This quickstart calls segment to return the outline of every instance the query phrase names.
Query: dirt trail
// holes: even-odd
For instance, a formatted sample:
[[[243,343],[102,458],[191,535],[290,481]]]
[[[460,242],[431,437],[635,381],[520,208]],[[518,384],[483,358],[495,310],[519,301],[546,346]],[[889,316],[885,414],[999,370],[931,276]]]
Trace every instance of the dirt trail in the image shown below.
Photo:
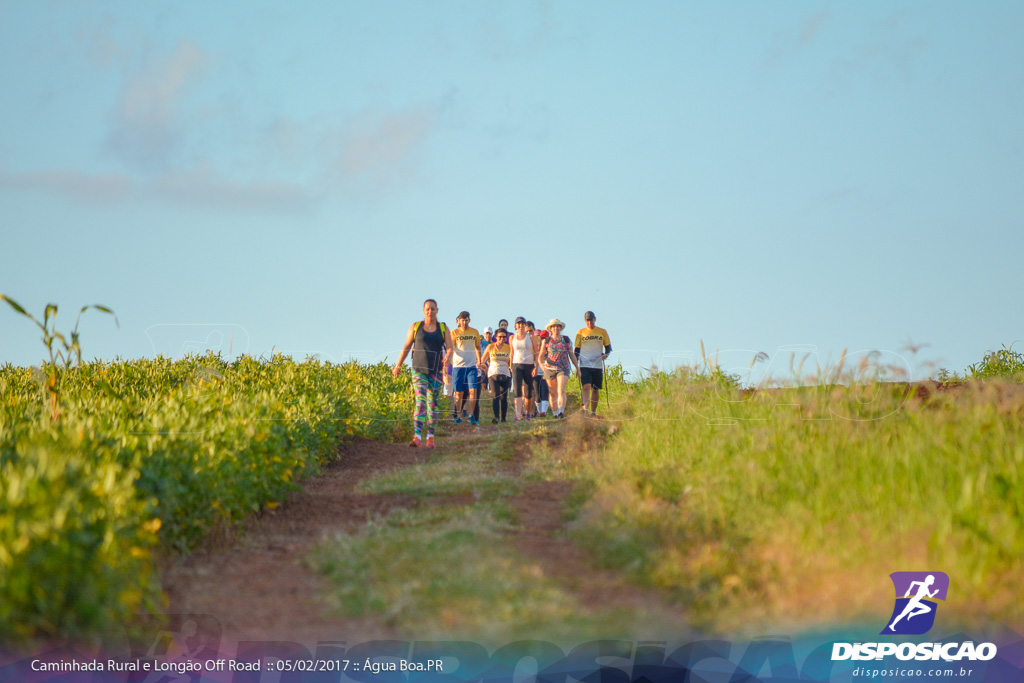
[[[598,568],[591,554],[567,537],[568,524],[564,518],[565,503],[572,491],[573,483],[566,481],[538,481],[525,483],[522,492],[510,500],[517,512],[520,527],[512,534],[512,542],[519,551],[539,564],[545,575],[576,596],[583,605],[597,605],[631,611],[642,617],[642,622],[635,625],[637,638],[664,637],[668,632],[680,637],[690,633],[690,628],[678,609],[668,605],[660,592],[642,588],[631,582],[622,573]],[[521,469],[528,451],[516,462],[516,475]],[[592,449],[598,447],[598,439],[590,439],[587,446]],[[587,419],[579,415],[573,415],[569,423]],[[553,439],[549,443],[555,448],[566,448]]]
[[[622,574],[596,568],[592,556],[566,537],[566,523],[563,519],[563,505],[572,488],[569,482],[530,482],[519,496],[514,497],[511,502],[517,510],[521,527],[515,532],[513,541],[522,554],[539,563],[545,574],[576,595],[584,605],[601,605],[630,609],[646,615],[653,624],[685,628],[683,620],[655,591],[645,590],[632,583]]]
[[[328,583],[307,565],[307,553],[337,532],[354,532],[371,519],[398,507],[413,507],[424,502],[410,496],[357,493],[354,487],[365,478],[427,460],[433,451],[360,439],[344,447],[337,461],[325,467],[321,475],[309,480],[275,511],[267,511],[250,521],[235,540],[211,544],[187,556],[164,564],[161,578],[169,598],[169,614],[211,615],[222,625],[221,642],[260,641],[289,641],[312,647],[319,641],[363,642],[367,640],[401,637],[375,618],[355,619],[332,615],[321,597],[328,593]],[[572,485],[566,482],[524,482],[522,492],[509,500],[518,512],[520,527],[508,539],[546,575],[580,598],[583,604],[616,606],[651,615],[651,623],[682,625],[682,620],[665,608],[657,594],[636,587],[617,573],[593,569],[588,554],[566,538],[562,509]],[[518,477],[526,454],[522,453],[502,470]],[[440,439],[441,447],[458,449],[459,435]],[[474,499],[468,494],[462,502],[469,503]]]
[[[276,510],[266,512],[249,522],[237,539],[214,548],[212,544],[164,566],[161,580],[169,598],[169,614],[212,615],[224,629],[222,640],[287,641],[311,645],[321,640],[362,640],[396,636],[377,621],[330,616],[320,600],[328,584],[305,563],[308,552],[336,532],[353,531],[367,521],[396,507],[413,505],[411,497],[360,494],[354,490],[358,481],[390,469],[411,465],[430,456],[428,450],[358,439],[341,450],[338,460],[326,466],[320,475],[307,481]]]

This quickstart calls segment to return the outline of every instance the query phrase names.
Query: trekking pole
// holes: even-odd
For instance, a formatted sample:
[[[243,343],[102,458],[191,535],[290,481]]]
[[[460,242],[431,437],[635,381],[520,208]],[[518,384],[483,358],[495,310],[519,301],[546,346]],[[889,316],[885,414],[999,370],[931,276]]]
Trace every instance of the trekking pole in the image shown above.
[[[602,353],[602,378],[608,378],[608,374],[606,368],[605,360]],[[610,409],[610,400],[608,394],[608,389],[605,389],[606,399],[606,409]]]
[[[580,385],[581,395],[581,406],[583,411],[584,417],[589,410],[588,405],[585,403],[584,398],[583,386],[581,370],[579,365],[577,365],[577,377],[579,381]]]
[[[581,368],[580,361],[580,357],[576,355],[576,366],[577,378],[579,382],[580,386],[581,398],[581,406],[585,416],[588,409],[583,399],[583,385]],[[572,352],[575,357],[575,353],[573,350]]]

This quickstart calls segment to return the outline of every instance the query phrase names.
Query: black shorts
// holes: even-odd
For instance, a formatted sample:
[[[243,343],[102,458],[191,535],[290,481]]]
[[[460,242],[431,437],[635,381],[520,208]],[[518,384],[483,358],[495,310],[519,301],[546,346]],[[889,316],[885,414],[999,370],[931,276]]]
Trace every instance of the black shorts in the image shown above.
[[[525,396],[527,399],[532,398],[533,380],[532,372],[534,368],[534,364],[513,364],[513,370],[514,390],[516,398]]]
[[[579,371],[581,385],[590,385],[596,389],[602,389],[603,381],[603,369],[597,368],[593,368],[581,367]]]

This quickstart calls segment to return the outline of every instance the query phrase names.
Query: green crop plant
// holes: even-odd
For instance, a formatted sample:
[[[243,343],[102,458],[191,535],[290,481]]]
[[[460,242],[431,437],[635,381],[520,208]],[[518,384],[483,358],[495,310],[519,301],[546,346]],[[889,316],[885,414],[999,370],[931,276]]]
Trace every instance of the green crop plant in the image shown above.
[[[84,440],[69,435],[39,434],[35,438],[20,441],[16,447],[18,458],[0,467],[0,640],[9,643],[29,636],[91,636],[111,621],[128,621],[142,609],[152,609],[159,603],[159,592],[151,570],[150,549],[156,544],[159,521],[151,517],[149,502],[138,496],[133,484],[138,472],[97,456]]]
[[[991,379],[998,378],[1010,380],[1016,382],[1024,382],[1024,353],[1014,351],[1012,344],[1008,347],[1004,344],[1002,349],[988,352],[981,362],[970,365],[967,370],[968,376],[975,379]]]
[[[0,300],[7,302],[13,310],[30,319],[42,332],[42,340],[48,352],[49,362],[44,365],[45,369],[44,392],[50,406],[52,417],[57,419],[60,395],[63,388],[65,373],[75,361],[81,365],[81,348],[78,327],[83,313],[92,308],[114,316],[115,324],[119,327],[116,315],[112,310],[105,306],[97,304],[83,306],[79,311],[74,327],[67,336],[56,330],[57,304],[48,303],[44,311],[43,320],[39,321],[17,302],[0,292]]]
[[[166,358],[80,362],[61,369],[60,419],[54,421],[50,406],[40,401],[34,369],[0,365],[0,528],[0,639],[9,643],[22,639],[89,636],[146,609],[159,598],[149,553],[187,553],[215,529],[230,530],[247,516],[278,505],[301,481],[337,455],[338,443],[352,436],[407,438],[412,395],[409,376],[393,378],[387,365],[330,364],[311,359],[301,363],[281,354],[259,359],[243,356],[231,362],[211,354],[174,360]],[[24,588],[43,575],[39,590]]]

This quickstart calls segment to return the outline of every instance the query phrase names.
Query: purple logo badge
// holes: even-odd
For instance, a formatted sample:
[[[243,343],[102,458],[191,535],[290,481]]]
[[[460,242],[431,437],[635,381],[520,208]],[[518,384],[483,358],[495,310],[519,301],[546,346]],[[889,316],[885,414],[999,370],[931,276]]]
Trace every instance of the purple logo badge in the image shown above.
[[[937,600],[946,601],[950,578],[944,572],[932,571],[930,572],[895,572],[889,575],[895,587],[895,604],[892,615],[886,627],[880,634],[920,635],[928,632],[933,626],[938,605]]]

